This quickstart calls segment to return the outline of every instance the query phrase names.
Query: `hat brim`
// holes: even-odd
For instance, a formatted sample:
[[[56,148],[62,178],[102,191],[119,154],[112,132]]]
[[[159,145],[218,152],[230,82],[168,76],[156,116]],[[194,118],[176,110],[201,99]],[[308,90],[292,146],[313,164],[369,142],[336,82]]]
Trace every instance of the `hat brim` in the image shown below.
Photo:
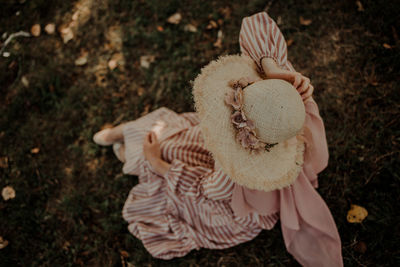
[[[235,139],[236,131],[230,119],[232,108],[224,103],[225,94],[232,88],[227,84],[230,80],[244,77],[259,78],[261,74],[257,73],[257,66],[249,56],[229,55],[220,57],[203,68],[193,83],[193,96],[195,104],[195,108],[200,120],[200,124],[206,147],[211,153],[216,163],[234,182],[252,189],[267,191],[283,188],[293,183],[299,175],[303,164],[304,142],[300,134],[289,142],[287,141],[277,144],[268,151],[262,151],[256,154],[242,147]]]

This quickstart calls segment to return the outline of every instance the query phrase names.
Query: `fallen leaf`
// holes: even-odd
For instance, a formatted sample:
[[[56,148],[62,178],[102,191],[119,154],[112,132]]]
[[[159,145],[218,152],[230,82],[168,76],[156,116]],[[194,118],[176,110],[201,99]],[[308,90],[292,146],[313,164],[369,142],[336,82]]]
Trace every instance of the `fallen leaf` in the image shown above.
[[[360,206],[352,204],[350,209],[347,214],[347,221],[351,223],[360,223],[367,217],[368,213],[366,209]]]
[[[40,149],[36,147],[36,148],[31,149],[31,153],[34,154],[38,154],[40,150]]]
[[[55,30],[55,25],[54,23],[50,23],[46,25],[44,29],[45,29],[46,33],[50,35],[54,34]]]
[[[67,250],[69,249],[70,243],[71,242],[65,241],[65,243],[63,245],[62,249]]]
[[[6,247],[9,243],[7,240],[3,239],[4,238],[0,236],[0,249],[2,249]]]
[[[169,23],[174,24],[179,24],[182,18],[181,14],[180,13],[176,13],[172,15],[167,19],[168,24]]]
[[[130,255],[129,254],[127,251],[122,250],[121,252],[120,250],[120,254],[125,258],[129,258]]]
[[[206,29],[209,29],[218,28],[218,24],[213,20],[210,20],[209,24],[206,26]]]
[[[361,1],[356,1],[357,9],[357,10],[361,12],[364,11],[363,5],[362,5]]]
[[[144,116],[144,115],[148,114],[149,110],[150,110],[151,104],[146,104],[144,108],[144,110],[140,115],[140,116]]]
[[[29,81],[26,76],[22,76],[21,80],[21,84],[22,83],[24,87],[28,88],[29,86]]]
[[[278,25],[282,25],[282,17],[280,16],[279,15],[276,21],[276,22]]]
[[[225,19],[229,19],[231,16],[232,9],[231,11],[230,7],[223,7],[225,8],[220,8],[219,11],[224,17]]]
[[[100,130],[103,130],[109,128],[113,128],[114,127],[113,124],[109,123],[106,123],[102,126],[101,126]]]
[[[312,22],[312,20],[310,19],[304,19],[301,15],[299,19],[301,25],[307,26],[311,24]]]
[[[2,189],[2,195],[3,199],[7,201],[7,200],[15,198],[16,194],[14,189],[10,186],[7,186]]]
[[[0,160],[0,168],[7,168],[8,166],[8,157],[1,157]]]
[[[67,43],[74,38],[74,34],[71,28],[69,27],[61,26],[63,27],[60,27],[59,31],[63,40],[64,43]]]
[[[354,247],[354,250],[360,253],[364,254],[366,252],[367,248],[366,244],[364,242],[360,241],[359,242],[358,241]]]
[[[392,49],[392,46],[386,43],[385,44],[384,42],[383,47],[387,49]]]
[[[119,66],[123,66],[125,62],[122,54],[120,53],[115,53],[112,57],[108,62],[108,68],[109,66],[110,70],[113,70]]]
[[[157,31],[162,32],[164,31],[164,28],[161,26],[157,26]]]
[[[287,42],[287,47],[291,46],[293,44],[294,40],[292,39],[288,39]]]
[[[195,26],[191,24],[187,24],[186,26],[185,24],[184,31],[191,32],[197,32],[197,30],[196,26]]]
[[[36,37],[40,36],[41,30],[41,26],[38,24],[34,24],[31,28],[31,34]]]
[[[219,29],[217,36],[217,40],[214,44],[213,43],[214,47],[221,48],[222,46],[223,32],[220,30]]]
[[[141,56],[140,59],[140,63],[141,67],[146,68],[146,69],[149,68],[151,63],[155,61],[155,56],[153,55],[148,55],[144,56]]]
[[[143,87],[139,87],[137,91],[138,96],[139,96],[143,95],[144,91],[144,88]]]
[[[87,53],[83,53],[80,57],[75,60],[75,65],[78,66],[83,66],[83,65],[87,64],[88,59],[87,56],[88,54]]]

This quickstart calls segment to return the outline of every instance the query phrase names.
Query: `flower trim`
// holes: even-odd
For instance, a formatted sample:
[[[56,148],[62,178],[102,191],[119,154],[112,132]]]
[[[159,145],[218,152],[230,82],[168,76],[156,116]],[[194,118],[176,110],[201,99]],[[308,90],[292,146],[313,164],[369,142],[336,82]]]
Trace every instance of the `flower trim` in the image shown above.
[[[255,125],[253,121],[247,118],[244,112],[243,107],[243,92],[244,88],[253,83],[259,81],[248,77],[244,77],[237,80],[233,80],[229,81],[228,85],[233,89],[227,93],[225,99],[225,103],[233,107],[233,109],[231,117],[231,121],[236,129],[236,141],[240,143],[243,147],[251,152],[259,153],[261,151],[265,150],[269,152],[272,147],[279,143],[270,143],[262,142],[257,136],[255,129]]]

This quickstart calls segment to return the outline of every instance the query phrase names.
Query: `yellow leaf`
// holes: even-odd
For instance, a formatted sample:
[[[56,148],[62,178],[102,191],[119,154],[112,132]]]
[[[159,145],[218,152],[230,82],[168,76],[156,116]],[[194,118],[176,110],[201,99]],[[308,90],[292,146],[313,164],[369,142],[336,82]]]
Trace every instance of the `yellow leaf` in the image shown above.
[[[301,25],[303,25],[307,26],[311,24],[312,22],[312,20],[310,19],[304,19],[301,15],[299,19]]]
[[[31,149],[31,153],[34,154],[35,154],[39,153],[40,149],[36,147],[36,148]]]
[[[2,195],[3,199],[7,201],[7,200],[15,198],[15,191],[11,186],[8,186],[4,187],[2,191]]]
[[[293,39],[289,39],[288,41],[287,39],[287,45],[288,47],[292,45],[294,41]]]
[[[347,214],[347,221],[351,223],[360,223],[367,217],[368,213],[366,209],[360,206],[352,204],[350,209]]]

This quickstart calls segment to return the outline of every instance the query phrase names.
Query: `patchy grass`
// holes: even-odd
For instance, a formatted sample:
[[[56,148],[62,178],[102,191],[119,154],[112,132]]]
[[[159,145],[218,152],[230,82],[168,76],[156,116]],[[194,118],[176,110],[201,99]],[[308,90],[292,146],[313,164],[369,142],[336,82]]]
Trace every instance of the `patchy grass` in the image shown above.
[[[27,30],[36,22],[42,25],[42,35],[36,38],[17,38],[5,49],[12,55],[0,58],[0,158],[8,161],[0,167],[0,188],[10,184],[16,191],[16,199],[0,202],[0,235],[11,243],[0,251],[0,262],[2,266],[27,265],[56,266],[61,265],[118,266],[122,265],[203,266],[297,266],[296,262],[286,251],[278,224],[273,230],[263,232],[254,240],[226,250],[206,250],[192,251],[187,256],[169,261],[153,259],[140,242],[129,234],[121,215],[122,206],[129,191],[137,182],[137,177],[121,175],[121,166],[110,149],[97,146],[91,140],[93,134],[105,123],[115,124],[137,118],[164,105],[178,112],[193,111],[190,82],[199,72],[200,68],[220,55],[239,53],[238,36],[242,18],[265,9],[277,21],[287,40],[292,39],[293,43],[289,48],[289,59],[297,70],[310,77],[315,88],[314,95],[325,123],[330,153],[330,165],[319,177],[320,186],[318,190],[329,206],[337,224],[342,240],[345,266],[396,266],[400,265],[399,240],[399,150],[399,68],[399,5],[394,1],[362,1],[364,11],[358,11],[355,1],[332,2],[308,1],[211,1],[206,4],[195,1],[133,1],[129,0],[107,1],[80,0],[70,1],[33,0],[29,1],[6,1],[0,12],[0,33]],[[43,32],[43,26],[52,21],[58,26],[69,25],[77,11],[75,37],[65,45],[59,34],[49,36]],[[362,224],[350,224],[345,219],[351,203],[365,207],[370,214]],[[220,22],[224,37],[221,48],[213,47],[219,29],[205,29],[211,19]],[[139,58],[144,55],[154,55],[156,59],[148,69],[141,68]],[[166,19],[177,11],[184,17],[179,25],[167,24]],[[87,51],[87,65],[76,66],[74,61]],[[112,71],[107,66],[114,55],[118,58],[120,65]],[[188,22],[199,30],[195,33],[183,31]],[[299,16],[313,20],[309,26],[300,25]],[[366,252],[360,251],[360,241],[367,246]],[[31,154],[31,148],[40,148],[39,154]],[[23,77],[30,83],[24,87]]]

